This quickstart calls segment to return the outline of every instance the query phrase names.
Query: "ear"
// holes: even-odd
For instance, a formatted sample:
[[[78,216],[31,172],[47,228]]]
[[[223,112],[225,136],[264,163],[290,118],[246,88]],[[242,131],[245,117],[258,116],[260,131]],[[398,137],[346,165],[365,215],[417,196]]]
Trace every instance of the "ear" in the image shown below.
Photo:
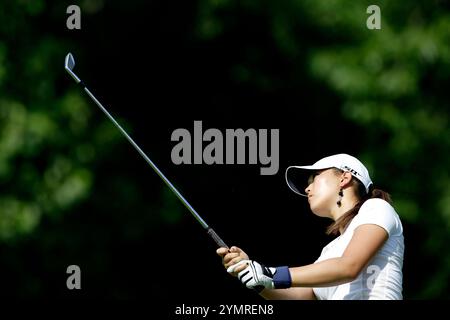
[[[352,176],[350,172],[346,171],[347,172],[343,172],[340,178],[340,182],[339,186],[342,188],[343,188],[347,187],[350,183],[352,179]]]

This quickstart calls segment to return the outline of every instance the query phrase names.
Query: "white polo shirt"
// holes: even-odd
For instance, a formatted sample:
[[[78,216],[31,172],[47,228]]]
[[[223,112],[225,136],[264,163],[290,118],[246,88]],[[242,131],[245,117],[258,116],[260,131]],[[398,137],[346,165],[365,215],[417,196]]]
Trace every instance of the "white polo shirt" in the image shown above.
[[[388,239],[374,257],[360,273],[356,279],[351,282],[332,287],[312,288],[318,300],[367,300],[402,299],[402,272],[404,248],[403,228],[399,216],[391,205],[382,199],[374,198],[366,201],[361,207],[358,213],[350,223],[344,233],[324,247],[320,256],[316,262],[331,258],[341,257],[352,237],[354,231],[358,226],[366,224],[375,224],[385,229],[388,234]]]

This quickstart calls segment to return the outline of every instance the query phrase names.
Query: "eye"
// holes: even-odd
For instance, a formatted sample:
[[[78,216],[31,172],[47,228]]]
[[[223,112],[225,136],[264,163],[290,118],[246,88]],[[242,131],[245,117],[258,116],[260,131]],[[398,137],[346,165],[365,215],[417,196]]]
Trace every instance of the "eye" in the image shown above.
[[[313,183],[315,177],[319,174],[318,172],[314,172],[308,179],[308,184],[309,186],[312,182]]]

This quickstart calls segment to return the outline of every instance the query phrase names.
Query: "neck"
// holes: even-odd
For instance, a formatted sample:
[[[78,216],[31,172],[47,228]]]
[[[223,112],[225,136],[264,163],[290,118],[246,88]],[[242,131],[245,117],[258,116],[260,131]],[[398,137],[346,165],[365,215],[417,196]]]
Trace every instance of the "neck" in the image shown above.
[[[344,195],[341,201],[341,205],[342,206],[338,207],[337,203],[331,211],[331,218],[334,220],[332,221],[336,221],[340,218],[347,212],[353,208],[355,207],[358,202],[358,200],[354,195],[344,191]],[[341,235],[344,230],[342,229],[341,229],[340,231]]]

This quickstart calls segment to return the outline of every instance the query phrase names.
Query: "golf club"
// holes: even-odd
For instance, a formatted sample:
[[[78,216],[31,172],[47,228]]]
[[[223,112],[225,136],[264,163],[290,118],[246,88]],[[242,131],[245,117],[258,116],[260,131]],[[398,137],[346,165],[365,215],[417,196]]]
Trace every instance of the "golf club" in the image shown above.
[[[73,55],[69,52],[65,58],[65,69],[77,83],[81,84],[85,91],[90,97],[104,113],[113,123],[132,145],[145,160],[185,206],[213,239],[219,247],[228,247],[220,237],[216,233],[200,216],[195,210],[166,177],[164,175],[150,159],[119,124],[102,105],[89,90],[73,71],[75,65],[75,61]]]

